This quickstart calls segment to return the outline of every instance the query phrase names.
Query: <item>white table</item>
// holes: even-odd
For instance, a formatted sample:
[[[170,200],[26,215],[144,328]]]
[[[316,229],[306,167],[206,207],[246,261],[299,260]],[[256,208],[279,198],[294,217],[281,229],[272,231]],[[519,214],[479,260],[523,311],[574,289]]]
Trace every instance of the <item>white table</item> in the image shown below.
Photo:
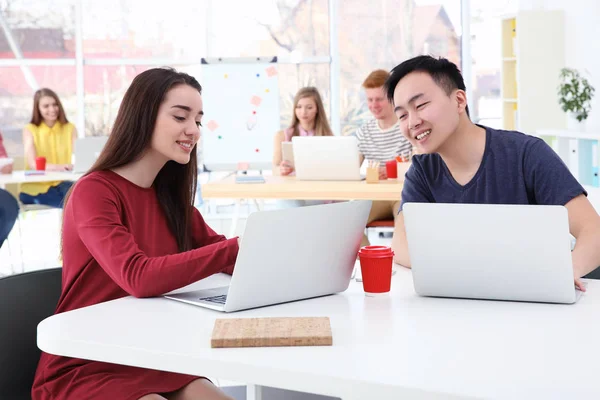
[[[19,170],[21,171],[15,171],[11,174],[0,174],[0,188],[5,188],[5,184],[15,184],[57,181],[75,181],[83,175],[82,173],[66,172],[53,172],[47,171],[43,174],[25,175],[25,171]]]
[[[600,358],[600,347],[596,346],[600,337],[600,281],[590,281],[587,292],[576,305],[561,305],[426,298],[417,297],[413,291],[411,272],[402,268],[394,277],[391,297],[365,298],[360,284],[356,282],[343,294],[231,314],[225,314],[160,298],[145,299],[125,298],[53,316],[38,325],[38,346],[48,353],[197,375],[352,399],[463,399],[467,398],[536,399],[600,398],[597,363]],[[330,316],[333,334],[333,347],[210,349],[210,338],[215,318],[252,317],[268,317],[273,316]],[[229,278],[219,275],[196,284],[195,288],[222,285]]]

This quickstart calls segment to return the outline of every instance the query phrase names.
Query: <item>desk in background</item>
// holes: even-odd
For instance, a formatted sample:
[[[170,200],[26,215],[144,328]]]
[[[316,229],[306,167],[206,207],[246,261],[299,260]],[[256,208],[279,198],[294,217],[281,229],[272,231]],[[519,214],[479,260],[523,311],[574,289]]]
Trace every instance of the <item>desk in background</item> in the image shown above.
[[[306,181],[298,180],[294,177],[270,176],[265,176],[265,183],[247,183],[243,184],[235,182],[235,176],[230,176],[221,180],[202,185],[202,195],[204,199],[229,198],[236,200],[229,237],[234,236],[239,216],[240,203],[242,199],[286,199],[309,200],[335,200],[339,201],[358,200],[390,200],[395,201],[401,198],[403,184],[396,180],[385,180],[375,184],[368,184],[364,181]]]
[[[600,335],[600,281],[588,280],[588,290],[577,304],[565,305],[431,298],[419,297],[414,293],[411,270],[399,268],[392,281],[392,291],[389,297],[365,297],[360,283],[352,282],[349,289],[341,294],[229,314],[222,313],[161,298],[139,299],[128,297],[52,316],[38,325],[38,345],[43,351],[60,355],[176,372],[338,397],[344,400],[373,399],[539,399],[600,398],[595,365],[600,356],[597,339]],[[330,347],[304,347],[211,349],[210,340],[215,318],[264,317],[279,317],[284,316],[329,316],[331,321],[334,345]],[[192,285],[193,289],[226,285],[230,277],[219,274]]]
[[[15,171],[11,174],[0,174],[0,188],[5,188],[5,185],[10,184],[18,184],[39,182],[62,181],[76,181],[84,175],[80,173],[68,172],[51,172],[47,171],[43,174],[38,174],[26,175],[24,171]]]
[[[202,186],[202,198],[262,199],[287,199],[310,200],[399,200],[403,185],[398,180],[386,180],[376,184],[368,184],[364,181],[306,181],[298,180],[294,177],[264,176],[266,182],[262,184],[245,184],[235,183],[235,176],[231,176],[215,182],[210,182]]]

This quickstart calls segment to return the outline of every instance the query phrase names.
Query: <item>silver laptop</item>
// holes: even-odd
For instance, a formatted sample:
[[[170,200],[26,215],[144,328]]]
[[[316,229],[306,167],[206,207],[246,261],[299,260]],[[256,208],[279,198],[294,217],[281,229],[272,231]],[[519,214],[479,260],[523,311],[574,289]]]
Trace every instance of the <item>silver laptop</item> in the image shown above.
[[[406,203],[403,208],[404,217],[415,290],[418,295],[427,296],[557,303],[575,303],[582,293],[575,289],[571,256],[571,246],[567,210],[562,206],[416,203]]]
[[[357,138],[352,136],[303,137],[292,137],[293,151],[296,175],[297,180],[319,180],[326,181],[330,180],[341,181],[355,181],[365,179],[360,173],[359,155]]]
[[[97,159],[108,139],[108,136],[92,136],[94,137],[77,138],[75,142],[75,148],[74,150],[75,156],[73,172],[78,173],[85,173],[91,168]]]
[[[371,205],[371,201],[351,201],[338,203],[252,213],[248,218],[232,277],[228,287],[201,290],[165,295],[167,298],[220,311],[230,312],[344,292],[349,284]]]

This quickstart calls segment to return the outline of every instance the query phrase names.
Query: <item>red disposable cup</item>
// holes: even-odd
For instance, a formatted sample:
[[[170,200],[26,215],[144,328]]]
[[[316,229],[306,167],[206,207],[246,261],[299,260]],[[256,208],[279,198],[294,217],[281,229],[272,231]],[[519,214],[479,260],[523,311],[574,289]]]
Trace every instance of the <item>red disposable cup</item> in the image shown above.
[[[397,179],[397,162],[396,160],[386,161],[386,167],[387,177],[390,179]]]
[[[366,295],[371,296],[381,295],[390,292],[391,284],[393,257],[394,253],[390,247],[386,246],[364,246],[359,251],[359,256],[362,274],[363,286]]]
[[[44,171],[46,168],[46,158],[44,157],[36,157],[35,161],[36,165],[36,170],[40,171]]]

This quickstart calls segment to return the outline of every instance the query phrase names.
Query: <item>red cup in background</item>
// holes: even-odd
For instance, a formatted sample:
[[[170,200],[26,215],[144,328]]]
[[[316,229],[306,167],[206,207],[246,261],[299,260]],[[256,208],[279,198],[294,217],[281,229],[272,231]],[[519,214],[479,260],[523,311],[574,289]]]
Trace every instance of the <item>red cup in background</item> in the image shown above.
[[[40,171],[44,171],[46,168],[46,158],[44,157],[36,157],[35,161],[36,165],[36,170]]]
[[[368,296],[376,296],[389,293],[391,289],[391,284],[393,257],[394,254],[391,248],[387,246],[364,246],[359,251],[359,257],[361,268],[364,292]]]
[[[388,179],[397,179],[397,162],[396,160],[386,161],[386,171]]]

